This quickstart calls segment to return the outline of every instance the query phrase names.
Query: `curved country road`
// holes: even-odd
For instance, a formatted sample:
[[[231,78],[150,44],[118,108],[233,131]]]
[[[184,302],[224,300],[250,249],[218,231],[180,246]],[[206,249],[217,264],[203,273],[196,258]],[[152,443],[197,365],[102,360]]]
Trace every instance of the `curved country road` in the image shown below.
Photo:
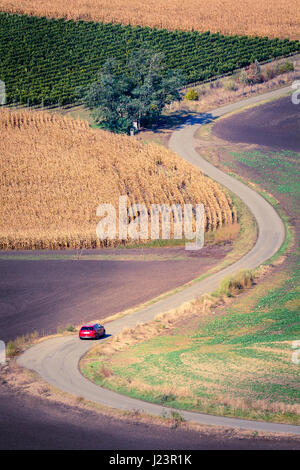
[[[284,225],[277,213],[267,201],[251,189],[235,179],[217,169],[199,156],[195,149],[196,145],[193,135],[200,125],[229,112],[268,98],[284,96],[291,89],[287,87],[212,111],[208,114],[189,119],[172,134],[169,146],[183,158],[199,168],[209,176],[228,188],[239,196],[248,206],[257,220],[259,231],[257,242],[251,251],[238,261],[225,269],[179,292],[129,316],[111,322],[107,328],[108,333],[113,335],[118,333],[126,326],[134,327],[137,322],[146,322],[152,319],[159,313],[170,310],[207,292],[214,290],[225,275],[232,274],[243,268],[253,269],[276,253],[284,241],[285,235]],[[110,407],[125,410],[139,410],[154,415],[159,415],[171,409],[162,406],[130,398],[102,388],[89,381],[79,371],[78,365],[80,358],[95,344],[88,342],[80,342],[76,336],[68,336],[49,339],[41,342],[24,352],[18,359],[18,364],[33,370],[39,374],[50,384],[64,391]],[[300,426],[252,421],[214,416],[180,410],[180,414],[188,421],[205,424],[241,428],[250,430],[300,434]]]

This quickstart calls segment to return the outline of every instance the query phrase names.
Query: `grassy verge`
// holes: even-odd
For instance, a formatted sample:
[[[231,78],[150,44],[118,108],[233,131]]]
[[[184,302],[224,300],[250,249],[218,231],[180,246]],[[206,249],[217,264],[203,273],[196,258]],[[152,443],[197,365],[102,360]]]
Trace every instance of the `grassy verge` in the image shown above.
[[[153,248],[165,248],[184,247],[186,243],[190,243],[190,240],[184,239],[162,239],[152,240],[142,243],[132,241],[114,248],[99,248],[101,249],[86,248],[76,250],[72,249],[60,250],[56,250],[43,252],[42,250],[14,251],[7,252],[3,251],[0,254],[0,259],[37,260],[114,260],[123,261],[121,260],[151,261],[155,260],[159,261],[163,261],[171,259],[187,259],[185,252],[181,252],[178,256],[172,254],[172,258],[170,258],[170,252],[166,251],[156,253],[152,251],[148,252],[147,250]],[[235,223],[223,226],[218,228],[214,231],[205,232],[204,237],[204,246],[211,246],[220,245],[237,242],[240,235],[241,223]],[[239,212],[243,212],[239,218],[243,218],[244,210],[241,206]],[[132,251],[137,249],[141,251],[138,253]]]

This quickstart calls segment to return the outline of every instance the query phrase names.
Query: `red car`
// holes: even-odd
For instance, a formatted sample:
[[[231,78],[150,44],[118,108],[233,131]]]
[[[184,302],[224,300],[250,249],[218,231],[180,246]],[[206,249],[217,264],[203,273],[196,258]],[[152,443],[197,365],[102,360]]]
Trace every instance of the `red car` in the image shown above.
[[[102,325],[98,324],[94,324],[92,325],[86,325],[82,326],[79,332],[79,338],[82,339],[98,339],[105,336],[105,329]]]

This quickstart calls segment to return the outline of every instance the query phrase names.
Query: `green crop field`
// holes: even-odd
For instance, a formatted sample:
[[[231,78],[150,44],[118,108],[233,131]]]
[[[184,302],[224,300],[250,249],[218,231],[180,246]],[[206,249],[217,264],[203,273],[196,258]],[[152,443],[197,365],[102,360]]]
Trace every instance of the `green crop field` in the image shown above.
[[[240,163],[252,170],[256,172],[255,183],[264,185],[269,191],[281,194],[285,194],[290,200],[294,212],[299,214],[300,185],[299,181],[300,171],[300,153],[289,151],[272,151],[264,152],[257,150],[252,151],[236,152],[229,152],[233,159],[228,165],[234,170],[236,163]]]
[[[299,366],[292,362],[292,342],[300,336],[299,311],[299,294],[300,270],[295,268],[287,278],[278,277],[273,281],[279,287],[263,286],[256,295],[251,310],[248,305],[254,298],[245,297],[226,309],[222,316],[203,320],[200,314],[197,328],[194,332],[188,325],[184,334],[178,329],[171,335],[162,335],[136,345],[112,356],[111,362],[105,362],[107,368],[111,368],[111,376],[102,376],[99,362],[91,361],[84,369],[85,373],[99,384],[125,394],[162,404],[205,412],[236,416],[292,422],[297,422],[295,411],[292,407],[300,403]]]
[[[36,104],[65,104],[74,102],[76,86],[86,85],[94,80],[101,66],[108,57],[116,57],[121,74],[127,59],[133,50],[141,47],[163,52],[167,69],[181,69],[188,83],[210,78],[250,64],[254,60],[263,61],[300,51],[300,41],[295,41],[242,36],[225,36],[218,33],[208,33],[174,31],[145,27],[77,21],[68,21],[0,13],[0,79],[6,83],[7,103]]]

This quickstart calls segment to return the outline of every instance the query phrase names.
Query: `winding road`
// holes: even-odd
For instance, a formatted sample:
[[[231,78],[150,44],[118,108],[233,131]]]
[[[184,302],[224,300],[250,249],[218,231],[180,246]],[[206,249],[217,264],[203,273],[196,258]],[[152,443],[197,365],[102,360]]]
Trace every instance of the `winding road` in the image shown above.
[[[120,333],[125,326],[134,327],[138,322],[143,323],[153,319],[157,314],[178,307],[184,302],[189,301],[215,289],[225,275],[233,274],[243,268],[255,268],[268,259],[280,249],[285,237],[285,229],[281,219],[271,205],[262,197],[254,191],[236,179],[222,172],[200,157],[196,149],[197,144],[193,135],[200,125],[230,112],[267,99],[285,96],[291,89],[287,87],[211,111],[210,113],[189,119],[172,134],[169,144],[170,148],[212,178],[228,188],[246,203],[256,218],[259,230],[257,242],[250,252],[238,261],[206,279],[200,281],[185,289],[130,315],[107,324],[108,333],[114,335]],[[89,381],[80,373],[78,365],[80,358],[95,344],[88,342],[80,342],[76,335],[49,339],[41,342],[24,352],[18,359],[19,365],[35,371],[46,381],[52,385],[68,393],[79,396],[112,408],[118,408],[124,410],[137,410],[154,415],[161,415],[171,409],[162,406],[130,398],[102,388]],[[185,411],[179,411],[185,420],[197,423],[239,428],[258,431],[300,434],[300,426],[253,421],[215,416]]]

